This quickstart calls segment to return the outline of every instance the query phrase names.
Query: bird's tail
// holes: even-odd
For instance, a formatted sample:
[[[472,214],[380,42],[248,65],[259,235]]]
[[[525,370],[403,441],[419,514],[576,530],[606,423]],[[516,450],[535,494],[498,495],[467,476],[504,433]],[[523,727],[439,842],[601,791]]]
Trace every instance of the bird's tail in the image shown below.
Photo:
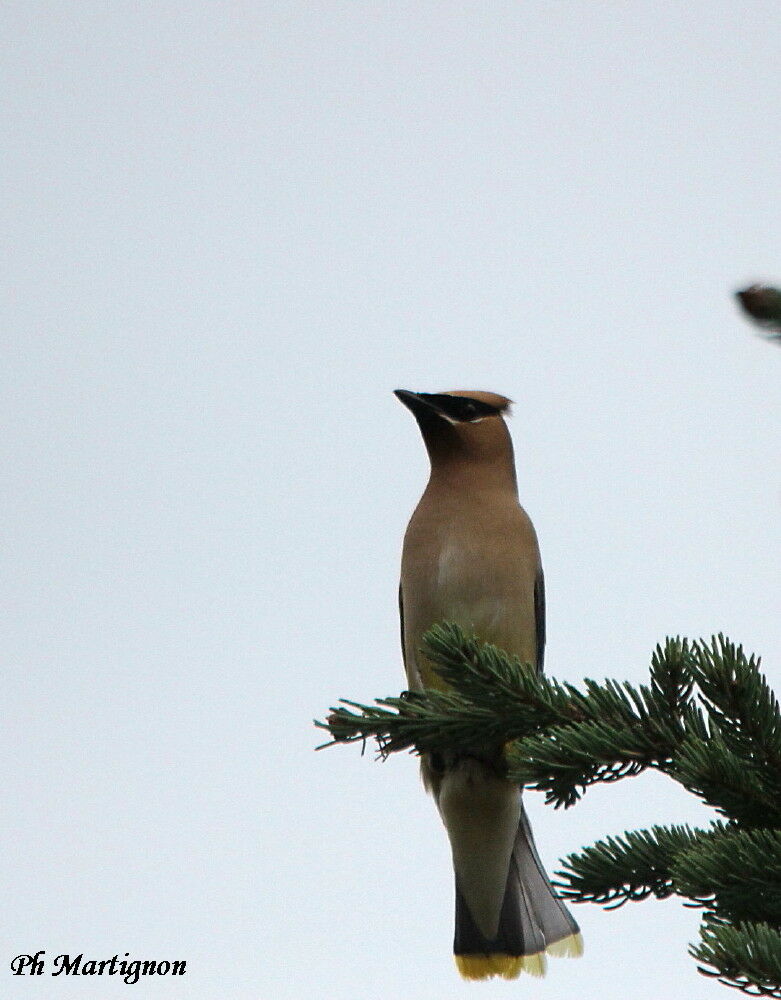
[[[471,915],[456,877],[456,907],[454,953],[459,972],[465,979],[481,979],[497,976],[514,979],[523,971],[538,976],[544,975],[546,968],[545,954],[579,956],[583,951],[582,938],[577,924],[561,900],[556,896],[538,855],[526,813],[523,807],[511,855],[507,882],[496,937],[489,941],[481,933]]]

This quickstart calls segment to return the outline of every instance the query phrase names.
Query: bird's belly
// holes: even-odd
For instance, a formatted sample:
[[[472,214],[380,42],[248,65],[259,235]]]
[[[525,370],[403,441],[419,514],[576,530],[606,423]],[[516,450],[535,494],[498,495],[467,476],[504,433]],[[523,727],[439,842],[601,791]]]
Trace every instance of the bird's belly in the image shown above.
[[[443,687],[442,683],[426,658],[418,652],[424,632],[434,624],[444,621],[454,622],[470,633],[501,648],[525,661],[534,662],[536,643],[533,606],[533,576],[526,582],[522,565],[517,567],[512,576],[480,558],[480,554],[445,543],[428,574],[421,574],[424,592],[410,603],[425,612],[415,625],[418,641],[414,653],[422,685],[426,687]]]

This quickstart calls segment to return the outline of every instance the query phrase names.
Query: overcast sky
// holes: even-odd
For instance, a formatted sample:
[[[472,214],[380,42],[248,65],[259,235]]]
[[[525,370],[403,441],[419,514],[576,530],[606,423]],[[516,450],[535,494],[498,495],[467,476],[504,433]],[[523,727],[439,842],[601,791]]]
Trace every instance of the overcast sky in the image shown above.
[[[484,388],[510,395],[521,497],[539,533],[548,590],[548,671],[557,677],[645,679],[651,649],[669,633],[698,637],[722,631],[759,655],[780,687],[781,352],[740,319],[731,293],[753,279],[781,280],[780,6],[774,2],[186,3],[6,2],[0,7],[3,508],[2,615],[2,996],[46,1000],[179,997],[185,1000],[457,1000],[461,998],[712,998],[733,995],[698,974],[687,953],[700,917],[676,901],[577,911],[587,950],[581,961],[552,960],[547,980],[462,984],[452,963],[452,877],[447,839],[410,756],[380,764],[354,746],[313,753],[320,736],[310,724],[341,697],[368,700],[403,688],[395,594],[403,529],[428,476],[418,429],[392,389]],[[599,837],[660,822],[707,823],[710,813],[669,782],[648,776],[590,792],[576,809],[555,812],[526,794],[540,850],[548,866]],[[187,975],[127,987],[117,979],[12,978],[10,959],[35,951],[187,961]]]

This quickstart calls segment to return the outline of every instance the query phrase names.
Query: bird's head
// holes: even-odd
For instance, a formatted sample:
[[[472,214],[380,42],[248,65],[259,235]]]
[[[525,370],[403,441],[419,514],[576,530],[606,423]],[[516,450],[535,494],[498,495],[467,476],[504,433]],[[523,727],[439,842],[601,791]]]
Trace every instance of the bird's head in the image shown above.
[[[451,390],[440,393],[421,393],[398,389],[394,394],[414,415],[419,426],[434,469],[440,466],[456,464],[513,464],[512,444],[503,416],[508,413],[511,402],[507,397],[491,392],[476,390]]]

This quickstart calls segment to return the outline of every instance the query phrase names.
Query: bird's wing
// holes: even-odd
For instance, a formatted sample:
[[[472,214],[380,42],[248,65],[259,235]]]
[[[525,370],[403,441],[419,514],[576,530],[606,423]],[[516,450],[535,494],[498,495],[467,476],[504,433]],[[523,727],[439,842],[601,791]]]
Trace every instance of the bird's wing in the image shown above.
[[[404,628],[404,616],[403,601],[402,586],[400,582],[398,597],[400,626],[401,648],[404,667],[406,673],[405,637]]]
[[[544,575],[541,567],[537,571],[534,588],[534,605],[536,640],[536,665],[538,673],[542,674],[544,666],[544,653],[546,637],[546,623]]]

